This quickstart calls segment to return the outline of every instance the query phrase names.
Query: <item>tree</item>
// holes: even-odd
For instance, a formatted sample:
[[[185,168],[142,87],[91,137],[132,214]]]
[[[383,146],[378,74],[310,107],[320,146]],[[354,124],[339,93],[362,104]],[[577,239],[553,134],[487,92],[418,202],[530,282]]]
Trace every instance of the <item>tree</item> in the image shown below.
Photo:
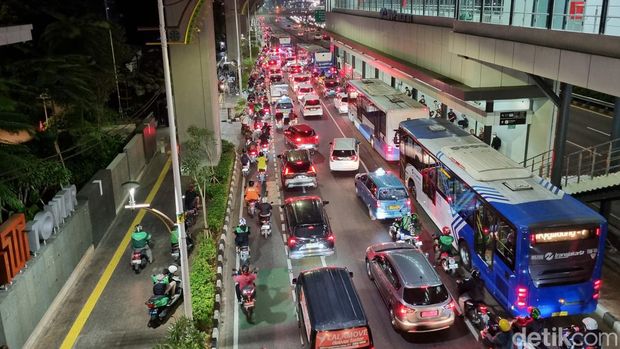
[[[166,349],[170,348],[179,349],[198,349],[205,348],[206,345],[205,340],[206,334],[198,329],[193,321],[184,316],[182,316],[169,327],[166,341],[155,346],[156,349]]]
[[[191,177],[199,193],[202,202],[204,226],[207,231],[207,236],[211,236],[208,228],[206,198],[208,185],[219,181],[216,174],[215,169],[216,141],[212,132],[206,129],[194,126],[190,126],[187,131],[190,139],[183,143],[182,154],[181,169],[183,174]]]

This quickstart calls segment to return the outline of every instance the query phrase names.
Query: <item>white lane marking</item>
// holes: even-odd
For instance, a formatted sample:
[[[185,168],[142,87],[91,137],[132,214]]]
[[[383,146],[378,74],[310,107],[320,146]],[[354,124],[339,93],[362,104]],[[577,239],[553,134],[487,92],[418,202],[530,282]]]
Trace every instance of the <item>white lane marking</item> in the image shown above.
[[[609,137],[610,136],[611,136],[610,134],[594,128],[587,126],[589,127],[585,127],[590,130],[598,133]]]
[[[599,116],[611,119],[613,119],[613,117],[596,111],[578,106],[574,105],[570,105],[574,108],[576,108]]]
[[[320,256],[321,263],[323,267],[326,267],[327,265],[326,263],[325,256]]]
[[[322,99],[320,101],[321,103],[339,131],[343,137],[347,137],[340,127],[336,121],[336,120],[332,115],[329,109]],[[360,162],[364,168],[365,170],[365,172],[369,172],[368,168],[364,161],[361,159],[361,155],[360,157]]]
[[[233,349],[238,349],[239,325],[239,306],[237,303],[236,290],[233,298],[232,296],[234,307],[234,314],[233,319],[234,317],[233,336]],[[244,201],[243,199],[244,191],[243,189],[245,185],[245,178],[242,178],[239,209],[239,217],[242,217],[243,213],[243,205]],[[235,252],[235,256],[236,262],[235,260],[236,269],[240,269],[240,262],[239,255]]]

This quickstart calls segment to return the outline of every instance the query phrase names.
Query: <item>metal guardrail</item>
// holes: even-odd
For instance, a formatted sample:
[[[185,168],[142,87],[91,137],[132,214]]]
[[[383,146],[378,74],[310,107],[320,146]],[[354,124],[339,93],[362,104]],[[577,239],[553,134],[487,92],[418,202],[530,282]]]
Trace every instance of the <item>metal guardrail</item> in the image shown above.
[[[526,168],[529,168],[531,172],[535,173],[541,177],[546,178],[550,177],[551,172],[553,155],[553,151],[550,150],[531,157],[520,163],[522,165]]]
[[[620,171],[620,139],[616,139],[597,145],[566,155],[564,159],[564,172],[562,180],[564,187],[569,183],[578,183],[585,179],[591,179],[598,176],[601,176]]]
[[[575,99],[579,100],[598,105],[608,108],[613,110],[615,107],[614,103],[612,103],[604,101],[590,97],[583,95],[573,93],[572,95],[574,100]]]

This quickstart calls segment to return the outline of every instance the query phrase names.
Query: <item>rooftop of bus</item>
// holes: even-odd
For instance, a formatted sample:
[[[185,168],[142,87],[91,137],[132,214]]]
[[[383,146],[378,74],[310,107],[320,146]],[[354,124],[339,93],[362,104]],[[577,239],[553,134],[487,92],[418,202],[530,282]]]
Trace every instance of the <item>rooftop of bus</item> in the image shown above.
[[[444,119],[413,119],[401,122],[401,128],[417,138],[421,145],[443,163],[466,184],[510,220],[518,224],[531,227],[551,224],[557,225],[560,221],[562,225],[596,223],[604,221],[600,215],[579,201],[566,194],[505,156],[477,138]]]
[[[380,79],[363,79],[359,80],[350,80],[349,84],[361,92],[371,100],[377,107],[385,112],[392,110],[411,108],[425,109],[426,107],[417,101],[395,89]]]

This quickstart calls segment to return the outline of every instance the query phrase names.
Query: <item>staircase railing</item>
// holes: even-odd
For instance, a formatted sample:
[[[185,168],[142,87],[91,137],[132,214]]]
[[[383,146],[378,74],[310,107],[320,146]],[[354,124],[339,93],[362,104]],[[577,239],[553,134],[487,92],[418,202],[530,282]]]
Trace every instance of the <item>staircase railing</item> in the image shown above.
[[[531,172],[537,174],[541,177],[546,178],[550,177],[551,173],[553,154],[553,150],[548,151],[544,152],[527,159],[519,164],[523,165],[526,168],[530,169]]]
[[[570,183],[578,183],[585,179],[591,179],[595,177],[601,176],[620,171],[620,139],[616,139],[610,141],[574,152],[565,156],[564,161],[562,184],[565,186]]]

